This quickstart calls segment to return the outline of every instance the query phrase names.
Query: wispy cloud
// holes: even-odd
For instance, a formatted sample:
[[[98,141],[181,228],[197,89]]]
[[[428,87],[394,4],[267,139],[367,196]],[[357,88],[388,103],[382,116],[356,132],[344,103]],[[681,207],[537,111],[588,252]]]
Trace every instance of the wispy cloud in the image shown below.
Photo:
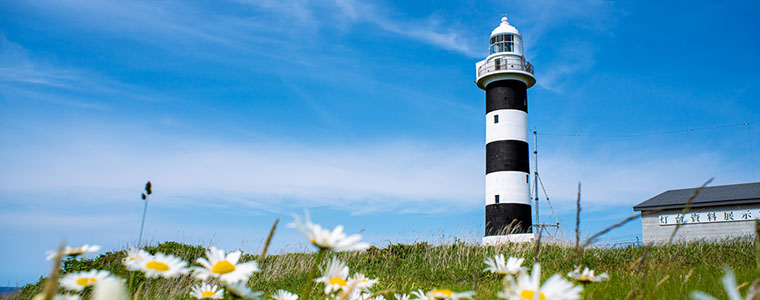
[[[583,201],[599,208],[627,205],[631,207],[636,204],[667,190],[673,189],[697,187],[710,178],[715,178],[714,185],[746,182],[749,177],[743,167],[715,152],[694,151],[669,156],[657,155],[657,153],[679,153],[680,151],[671,148],[667,151],[658,151],[654,149],[640,150],[632,154],[634,159],[629,162],[626,155],[619,153],[609,153],[597,152],[587,155],[560,155],[544,157],[540,161],[541,175],[553,202],[568,208],[573,208],[578,184],[582,183]]]
[[[210,198],[218,205],[273,211],[278,208],[327,206],[353,213],[370,213],[397,210],[413,213],[433,212],[454,207],[467,210],[476,210],[482,207],[483,179],[482,146],[459,146],[421,141],[368,141],[343,144],[327,143],[305,143],[263,140],[254,143],[226,142],[198,136],[181,140],[156,133],[147,134],[138,128],[120,127],[120,133],[116,134],[105,126],[88,126],[108,130],[109,134],[87,133],[83,136],[67,134],[53,138],[36,137],[41,143],[16,145],[2,149],[0,159],[7,172],[0,174],[0,189],[8,191],[53,191],[71,189],[124,191],[140,185],[147,175],[162,188],[163,196],[172,203],[187,205]],[[542,176],[552,198],[559,203],[574,201],[577,182],[584,183],[584,201],[598,205],[627,203],[632,205],[667,189],[697,186],[709,177],[717,177],[716,182],[741,182],[739,168],[717,153],[699,151],[667,157],[652,155],[652,151],[678,153],[673,150],[654,149],[633,152],[633,162],[614,153],[556,154],[541,157]],[[73,127],[63,132],[83,132]]]
[[[5,211],[0,214],[0,226],[5,227],[22,227],[26,229],[47,229],[56,228],[56,230],[65,231],[90,230],[96,227],[113,227],[121,224],[134,222],[123,215],[112,214],[114,215],[107,215],[99,214],[95,215],[82,213],[69,215],[63,214],[60,211],[55,213],[42,211],[28,212],[7,212]]]
[[[172,99],[157,92],[109,78],[95,71],[74,66],[69,66],[39,58],[31,53],[21,45],[7,39],[4,35],[0,34],[0,95],[7,101],[31,101],[52,103],[85,109],[102,110],[108,110],[116,101],[123,100],[154,101],[164,101]]]
[[[579,72],[587,71],[593,68],[595,64],[594,54],[595,52],[595,47],[586,41],[560,41],[553,50],[556,51],[551,60],[546,61],[547,64],[544,65],[537,70],[537,84],[546,89],[559,93],[563,93],[567,84],[575,82],[572,77]]]
[[[555,92],[562,93],[567,82],[573,82],[572,75],[594,68],[596,48],[591,40],[599,36],[612,36],[614,28],[623,12],[615,6],[615,2],[602,0],[563,1],[558,0],[521,1],[514,9],[514,17],[526,41],[526,50],[528,57],[537,67],[537,84],[542,87]]]
[[[0,83],[10,84],[25,84],[38,85],[58,88],[71,89],[76,87],[76,83],[81,77],[78,73],[72,70],[59,68],[46,64],[36,62],[31,59],[28,51],[21,46],[8,40],[4,35],[0,34]]]
[[[70,94],[74,93],[81,93],[106,92],[110,90],[105,84],[95,82],[76,68],[66,68],[35,59],[28,51],[18,44],[10,41],[0,34],[0,88],[0,96],[7,101],[40,101],[87,109],[95,109],[99,110],[106,109],[108,105],[79,98]]]
[[[243,144],[202,141],[153,144],[153,150],[140,146],[138,142],[124,143],[130,138],[121,136],[103,139],[88,137],[85,142],[49,145],[49,151],[38,149],[32,152],[16,149],[5,149],[2,159],[11,172],[3,172],[0,188],[10,190],[103,189],[124,189],[144,179],[145,174],[165,191],[167,197],[181,203],[187,198],[216,198],[231,205],[259,208],[286,201],[286,207],[334,206],[355,213],[390,210],[402,207],[411,211],[433,211],[442,207],[478,207],[482,164],[477,163],[481,156],[479,150],[401,142],[336,145],[316,145],[285,143]],[[152,140],[168,142],[165,138],[156,137]],[[81,139],[72,137],[63,140],[74,141]],[[41,159],[47,163],[37,163]]]
[[[476,38],[466,32],[459,31],[456,27],[457,23],[450,20],[446,20],[436,15],[431,15],[426,18],[418,20],[414,19],[409,19],[405,20],[391,17],[386,8],[376,5],[356,0],[335,0],[335,3],[345,16],[354,22],[360,23],[365,22],[373,24],[387,31],[448,50],[466,55],[470,57],[482,57],[487,52],[484,50],[478,52],[475,42]]]
[[[55,18],[65,17],[75,26],[86,26],[87,30],[106,31],[151,43],[165,44],[170,41],[182,43],[192,40],[209,42],[246,52],[277,56],[285,49],[296,47],[312,39],[308,35],[342,24],[356,24],[366,22],[392,33],[458,53],[473,57],[481,56],[485,51],[474,51],[469,34],[457,30],[456,25],[433,15],[423,19],[392,18],[388,8],[353,0],[338,0],[331,4],[319,1],[261,1],[237,0],[210,7],[173,2],[71,1],[64,2],[50,1],[35,6],[49,12],[55,8]],[[217,9],[224,6],[237,9]],[[184,46],[195,46],[185,43]]]

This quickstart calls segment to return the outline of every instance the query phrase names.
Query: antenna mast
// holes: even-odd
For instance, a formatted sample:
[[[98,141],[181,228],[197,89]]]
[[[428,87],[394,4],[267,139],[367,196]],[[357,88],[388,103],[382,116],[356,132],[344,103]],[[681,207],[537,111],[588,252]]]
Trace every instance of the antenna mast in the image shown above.
[[[534,193],[535,211],[535,218],[536,222],[533,226],[537,228],[539,232],[546,227],[555,227],[558,232],[559,230],[559,222],[554,211],[548,195],[541,179],[538,172],[538,166],[537,143],[537,132],[534,128],[533,134],[534,144],[534,185],[533,189]],[[555,222],[554,224],[541,224],[539,221],[539,183],[543,192]]]
[[[539,207],[538,184],[538,167],[537,144],[537,132],[534,128],[533,134],[534,144],[534,187],[533,192],[534,190],[535,213],[535,224],[540,225],[539,218]]]

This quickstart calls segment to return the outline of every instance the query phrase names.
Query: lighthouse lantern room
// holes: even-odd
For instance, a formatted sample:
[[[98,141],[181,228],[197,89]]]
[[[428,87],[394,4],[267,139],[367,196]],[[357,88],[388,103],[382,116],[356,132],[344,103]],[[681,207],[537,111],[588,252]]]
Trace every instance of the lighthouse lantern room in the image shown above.
[[[523,242],[533,240],[530,197],[529,157],[527,117],[527,90],[536,83],[532,65],[525,60],[522,37],[515,27],[511,26],[506,16],[501,19],[501,24],[493,30],[490,36],[490,55],[476,64],[477,86],[486,91],[486,145],[485,196],[485,236],[482,244],[498,244],[508,242]]]

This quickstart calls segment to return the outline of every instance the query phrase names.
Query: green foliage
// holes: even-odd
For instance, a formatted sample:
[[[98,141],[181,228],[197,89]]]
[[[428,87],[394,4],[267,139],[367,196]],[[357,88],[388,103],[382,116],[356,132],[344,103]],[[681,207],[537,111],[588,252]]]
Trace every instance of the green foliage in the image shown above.
[[[579,264],[610,275],[610,281],[585,285],[583,295],[587,299],[688,299],[691,291],[700,290],[721,298],[725,297],[720,280],[725,266],[733,268],[739,285],[760,278],[760,271],[757,266],[757,249],[753,241],[737,240],[718,243],[700,243],[614,248],[587,248],[581,257],[575,257],[577,251],[571,246],[546,244],[542,246],[539,259],[543,280],[556,273],[564,275]],[[478,299],[495,299],[496,293],[502,286],[500,277],[483,271],[485,258],[500,253],[509,256],[523,257],[530,268],[534,257],[534,244],[481,247],[458,242],[453,244],[435,245],[420,243],[409,245],[395,244],[382,248],[372,247],[365,251],[333,254],[346,261],[352,272],[360,272],[380,280],[374,291],[387,289],[407,293],[416,289],[449,288],[456,291],[477,290]],[[242,261],[258,260],[262,271],[254,275],[248,285],[269,295],[279,289],[300,293],[305,285],[315,254],[293,253],[267,256],[262,262],[256,254],[243,255]],[[172,281],[160,279],[148,280],[139,272],[135,272],[133,291],[138,285],[143,284],[143,299],[189,299],[187,292],[194,281],[186,276]],[[131,274],[123,267],[122,260],[127,253],[123,251],[105,253],[93,259],[66,259],[61,272],[66,273],[96,269],[107,270],[128,280]],[[161,252],[181,257],[194,266],[196,258],[204,256],[205,247],[166,242],[145,249],[151,253]],[[40,282],[25,286],[19,294],[1,299],[28,299],[40,290]],[[313,296],[321,293],[319,285],[313,291]]]

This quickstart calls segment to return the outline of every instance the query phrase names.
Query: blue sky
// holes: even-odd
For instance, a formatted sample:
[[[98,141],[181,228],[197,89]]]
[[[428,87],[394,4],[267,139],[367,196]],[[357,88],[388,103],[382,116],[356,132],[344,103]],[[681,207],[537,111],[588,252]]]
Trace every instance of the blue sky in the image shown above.
[[[488,55],[487,38],[504,12],[524,36],[527,57],[535,67],[538,84],[529,90],[529,125],[539,131],[540,172],[564,231],[572,232],[576,185],[583,182],[582,233],[589,235],[634,213],[630,207],[667,189],[694,187],[715,176],[714,184],[753,182],[760,176],[760,42],[758,2],[607,1],[587,0],[366,2],[361,0],[301,1],[1,1],[0,5],[0,233],[5,243],[0,249],[0,286],[34,281],[49,268],[43,254],[64,236],[70,244],[97,243],[110,251],[136,242],[142,206],[139,196],[146,179],[155,183],[144,234],[152,241],[175,240],[258,252],[275,217],[290,223],[292,213],[309,209],[315,221],[327,226],[342,224],[374,244],[421,241],[479,240],[483,230],[484,140],[484,92],[474,85],[474,63]],[[274,240],[274,252],[308,250],[296,231],[281,226]],[[604,237],[607,242],[636,240],[641,224],[634,222]],[[544,201],[541,219],[552,218]]]

